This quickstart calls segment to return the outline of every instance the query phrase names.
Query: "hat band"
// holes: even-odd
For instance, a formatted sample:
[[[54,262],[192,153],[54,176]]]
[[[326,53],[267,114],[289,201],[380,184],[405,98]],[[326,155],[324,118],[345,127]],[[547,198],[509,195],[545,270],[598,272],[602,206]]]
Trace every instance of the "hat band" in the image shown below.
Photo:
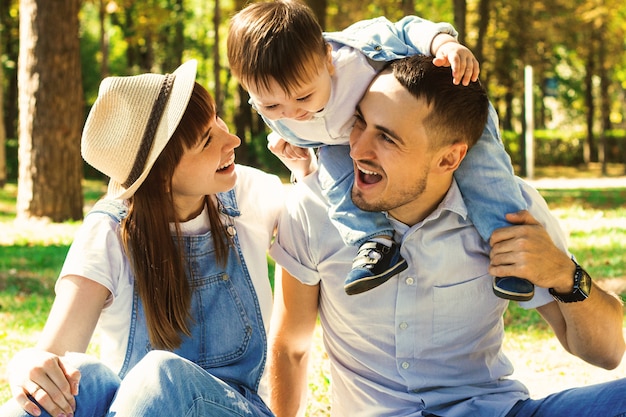
[[[126,180],[122,185],[126,188],[129,188],[141,175],[145,166],[149,154],[154,142],[155,136],[172,88],[175,77],[175,74],[166,74],[160,88],[159,94],[152,108],[141,142],[140,146],[134,161],[133,166]]]

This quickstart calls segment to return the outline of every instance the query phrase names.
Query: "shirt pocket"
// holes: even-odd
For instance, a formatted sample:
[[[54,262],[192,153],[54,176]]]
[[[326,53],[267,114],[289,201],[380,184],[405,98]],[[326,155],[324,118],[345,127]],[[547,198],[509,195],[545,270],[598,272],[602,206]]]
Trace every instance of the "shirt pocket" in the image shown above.
[[[249,346],[252,334],[252,324],[244,304],[234,284],[227,273],[220,273],[204,278],[196,278],[193,282],[193,292],[192,301],[193,321],[191,329],[191,337],[185,337],[179,350],[181,355],[189,359],[206,369],[228,365],[240,359],[245,353]]]
[[[440,346],[461,345],[471,343],[480,339],[488,332],[492,331],[499,324],[507,302],[495,296],[492,290],[492,278],[488,273],[462,282],[444,286],[435,286],[433,290],[433,333],[432,338],[434,344]]]

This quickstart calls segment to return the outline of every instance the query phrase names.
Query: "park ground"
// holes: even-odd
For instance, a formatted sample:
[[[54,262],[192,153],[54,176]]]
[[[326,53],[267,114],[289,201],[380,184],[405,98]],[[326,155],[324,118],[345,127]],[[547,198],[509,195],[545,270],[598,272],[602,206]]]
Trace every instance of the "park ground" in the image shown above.
[[[556,339],[548,336],[538,337],[531,333],[527,335],[518,331],[513,334],[507,334],[504,349],[516,369],[512,377],[520,380],[526,384],[533,398],[540,398],[554,392],[573,387],[603,382],[626,377],[626,358],[617,369],[609,371],[592,366],[565,352]],[[526,180],[539,189],[588,188],[626,188],[626,177],[623,166],[619,166],[606,177],[600,177],[598,167],[582,172],[576,168],[555,171],[538,171],[535,179]],[[321,330],[318,326],[311,363],[311,392],[309,409],[307,415],[321,417],[329,415],[329,363],[323,347]],[[59,236],[71,236],[76,225],[44,223],[4,223],[0,235],[0,245],[31,236],[34,231],[42,239],[47,240],[42,234],[49,234],[52,240]],[[617,277],[605,280],[598,280],[600,285],[619,294],[626,294],[626,277]],[[6,363],[0,363],[0,382],[4,396],[8,395],[4,374]],[[565,230],[573,226],[566,217],[559,219]],[[626,218],[618,220],[617,228],[626,229]],[[595,226],[604,219],[596,218],[586,220]],[[34,343],[38,335],[32,334],[29,339]],[[577,229],[581,227],[579,218],[576,224]],[[0,352],[8,347],[0,347]],[[624,330],[626,336],[626,326]]]

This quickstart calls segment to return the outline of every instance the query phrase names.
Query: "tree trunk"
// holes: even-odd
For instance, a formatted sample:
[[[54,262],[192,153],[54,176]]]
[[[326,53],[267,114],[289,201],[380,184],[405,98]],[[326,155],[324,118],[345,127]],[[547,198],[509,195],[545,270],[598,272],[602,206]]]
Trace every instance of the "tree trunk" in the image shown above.
[[[19,34],[16,34],[19,26],[17,18],[11,14],[12,1],[0,1],[0,40],[3,44],[2,54],[3,60],[2,66],[17,62],[18,54],[18,44]],[[5,66],[3,75],[5,83],[3,86],[4,102],[4,119],[0,121],[4,126],[7,138],[12,139],[17,138],[17,91],[17,75],[15,66]]]
[[[466,23],[467,7],[466,0],[454,0],[454,24],[456,29],[458,33],[458,39],[459,43],[465,45],[466,29]]]
[[[408,15],[415,15],[415,7],[413,1],[414,0],[401,0],[401,9],[403,13],[401,13],[405,16]]]
[[[7,179],[7,171],[6,148],[6,132],[4,122],[4,105],[3,101],[4,91],[4,82],[3,67],[4,66],[0,65],[0,188],[4,187],[6,183]],[[0,56],[2,56],[2,43],[0,40]]]
[[[609,149],[607,136],[608,132],[611,128],[610,113],[611,99],[609,93],[610,79],[606,61],[607,57],[606,43],[603,31],[599,31],[599,59],[598,63],[599,67],[600,85],[600,102],[601,124],[601,142],[598,151],[598,158],[601,163],[601,169],[602,175],[606,176],[608,173],[607,161]]]
[[[326,18],[327,0],[307,0],[306,3],[312,10],[317,18],[318,22],[324,31],[326,27]]]
[[[248,93],[239,83],[237,86],[237,91],[234,97],[235,107],[234,121],[235,127],[235,133],[241,140],[241,144],[237,151],[237,158],[240,163],[249,164],[250,156],[249,144],[252,139],[252,109],[248,102]],[[235,0],[235,12],[240,11],[246,4],[246,0]]]
[[[585,69],[586,72],[585,77],[585,96],[586,118],[587,137],[585,142],[583,145],[583,162],[587,165],[591,162],[594,143],[594,135],[593,131],[595,107],[593,92],[593,75],[595,68],[595,54],[590,53],[587,59]]]
[[[109,42],[107,32],[107,12],[106,7],[105,0],[100,0],[99,14],[100,34],[100,52],[102,57],[100,74],[102,79],[108,77],[109,73],[109,66],[108,62],[109,56]]]
[[[490,18],[490,0],[480,0],[478,10],[479,10],[478,17],[478,34],[476,44],[473,49],[475,56],[480,64],[483,65],[484,59],[484,49],[485,39],[487,35],[487,30],[489,26]]]
[[[221,114],[224,101],[224,96],[222,92],[221,77],[220,41],[219,32],[220,34],[220,23],[221,19],[220,4],[220,0],[215,0],[215,4],[213,17],[214,33],[215,33],[213,43],[213,66],[214,88],[213,94],[218,112]]]
[[[78,35],[80,0],[20,0],[20,51],[18,64],[19,92],[19,169],[17,207],[17,218],[47,218],[56,222],[82,219],[83,214],[82,177],[82,160],[80,154],[80,139],[83,120],[83,99]]]

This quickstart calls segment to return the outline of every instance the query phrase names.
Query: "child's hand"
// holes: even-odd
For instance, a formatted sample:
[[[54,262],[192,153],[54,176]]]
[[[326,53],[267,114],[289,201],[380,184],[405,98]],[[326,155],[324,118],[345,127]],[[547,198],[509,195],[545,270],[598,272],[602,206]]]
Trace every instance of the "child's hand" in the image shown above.
[[[466,86],[471,82],[475,82],[478,78],[480,70],[479,63],[471,51],[466,47],[460,44],[456,42],[446,42],[439,46],[436,52],[433,62],[436,66],[452,66],[453,82],[456,86],[460,83]]]
[[[299,181],[317,169],[317,159],[312,148],[304,148],[293,145],[287,142],[273,132],[268,137],[268,149],[277,156],[292,173],[295,179]]]
[[[276,135],[270,134],[268,137],[268,149],[274,154],[282,160],[286,159],[291,160],[296,160],[309,159],[310,157],[308,148],[304,148],[293,145],[287,142],[282,138],[281,138]]]

